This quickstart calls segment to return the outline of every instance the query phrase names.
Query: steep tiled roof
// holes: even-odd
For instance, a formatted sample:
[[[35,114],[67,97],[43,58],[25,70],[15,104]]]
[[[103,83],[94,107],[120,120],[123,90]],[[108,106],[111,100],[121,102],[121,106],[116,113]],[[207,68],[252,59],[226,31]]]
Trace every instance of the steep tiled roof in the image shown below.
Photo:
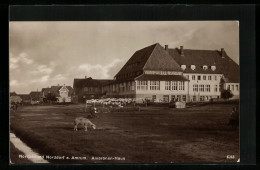
[[[104,79],[92,79],[90,76],[89,78],[79,79],[74,79],[74,83],[73,86],[74,90],[76,88],[91,87],[101,87],[111,82],[112,81],[114,80]]]
[[[227,55],[225,51],[224,52],[223,59],[220,51],[214,50],[198,50],[184,49],[184,54],[182,57],[180,54],[179,49],[169,49],[169,53],[173,58],[179,65],[186,65],[186,70],[185,68],[184,73],[190,73],[211,74],[223,74],[227,78],[227,82],[239,82],[239,66]],[[211,66],[216,66],[216,70],[215,71],[211,70]],[[196,67],[193,71],[190,67],[191,65],[195,65]],[[204,70],[203,65],[209,66],[208,67],[208,69]]]
[[[41,97],[41,92],[35,91],[31,91],[30,94],[29,94],[32,99],[39,99],[40,95]]]
[[[29,94],[18,94],[18,96],[20,96],[23,101],[26,100],[31,100],[31,98]]]
[[[10,96],[16,96],[17,95],[16,92],[10,92]]]
[[[146,70],[150,70],[171,71],[181,71],[182,73],[182,69],[179,66],[172,58],[164,49],[159,43],[157,43],[150,46],[144,48],[135,52],[133,55],[116,75],[117,76],[123,75],[139,71]],[[135,77],[137,76],[139,75],[135,75]]]
[[[42,88],[42,94],[44,91],[45,96],[45,98],[48,93],[52,93],[56,95],[57,96],[59,96],[59,90],[64,86],[52,86],[49,88]],[[66,86],[67,89],[69,90],[68,95],[69,96],[70,96],[74,93],[74,89],[70,86]]]
[[[51,86],[50,91],[52,93],[56,95],[57,97],[59,95],[59,91],[63,86]],[[72,87],[70,86],[65,86],[69,91],[68,94],[68,96],[71,96],[72,95],[74,91]]]
[[[146,74],[142,75],[135,79],[137,80],[141,80],[145,81],[150,80],[154,81],[152,80],[165,81],[189,81],[188,79],[183,76],[179,75],[149,75]]]

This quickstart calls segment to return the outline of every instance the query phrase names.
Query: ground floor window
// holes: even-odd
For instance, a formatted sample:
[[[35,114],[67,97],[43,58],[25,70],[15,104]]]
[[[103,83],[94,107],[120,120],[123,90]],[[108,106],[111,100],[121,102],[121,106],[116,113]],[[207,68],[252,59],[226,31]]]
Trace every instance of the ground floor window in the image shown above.
[[[164,102],[168,103],[169,101],[169,95],[163,95],[163,102]]]
[[[210,85],[205,85],[205,90],[206,92],[210,92]]]
[[[239,91],[239,87],[240,86],[236,85],[236,90]]]
[[[156,95],[152,95],[152,100],[155,101],[156,99]]]
[[[200,96],[200,101],[204,101],[204,96]]]
[[[199,90],[200,92],[204,92],[204,85],[199,85]]]
[[[196,101],[196,96],[193,96],[193,101]]]
[[[177,95],[177,101],[181,101],[181,96],[179,95]]]
[[[171,101],[174,102],[175,100],[175,95],[172,95],[171,97]]]
[[[182,101],[186,101],[186,95],[183,95],[182,97]]]
[[[199,85],[195,84],[193,86],[193,91],[196,92],[198,91],[198,86]]]

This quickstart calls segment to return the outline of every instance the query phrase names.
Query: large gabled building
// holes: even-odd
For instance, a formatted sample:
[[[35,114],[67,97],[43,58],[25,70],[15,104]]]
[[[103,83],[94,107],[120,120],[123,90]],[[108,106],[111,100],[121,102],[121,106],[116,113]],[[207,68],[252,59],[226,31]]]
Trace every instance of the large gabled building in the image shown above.
[[[119,97],[142,98],[150,98],[167,102],[173,99],[181,101],[207,101],[213,98],[220,98],[220,93],[222,89],[230,89],[234,96],[234,98],[239,98],[239,67],[226,53],[223,49],[219,50],[195,50],[185,49],[181,46],[180,48],[170,49],[167,44],[164,49],[158,42],[156,44],[149,46],[135,52],[122,68],[115,76],[114,81],[102,87],[104,94],[108,97]]]
[[[173,58],[160,44],[157,43],[147,47],[140,50],[136,51],[133,55],[116,75],[113,83],[108,86],[104,87],[106,92],[107,96],[116,97],[145,98],[150,98],[154,100],[161,100],[166,102],[170,101],[172,97],[186,100],[188,89],[188,84],[189,80],[183,75],[183,71],[177,62]],[[170,84],[167,83],[170,82]]]

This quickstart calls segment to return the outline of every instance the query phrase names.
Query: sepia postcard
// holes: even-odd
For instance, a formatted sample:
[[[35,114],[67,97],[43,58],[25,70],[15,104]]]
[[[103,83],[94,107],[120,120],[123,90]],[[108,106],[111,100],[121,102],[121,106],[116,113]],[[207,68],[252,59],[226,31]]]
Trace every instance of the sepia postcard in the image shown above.
[[[239,35],[239,21],[230,21],[9,21],[9,28],[10,116],[10,164],[53,163],[74,163],[78,164],[97,163],[209,163],[240,162],[240,154],[239,102],[240,96]]]

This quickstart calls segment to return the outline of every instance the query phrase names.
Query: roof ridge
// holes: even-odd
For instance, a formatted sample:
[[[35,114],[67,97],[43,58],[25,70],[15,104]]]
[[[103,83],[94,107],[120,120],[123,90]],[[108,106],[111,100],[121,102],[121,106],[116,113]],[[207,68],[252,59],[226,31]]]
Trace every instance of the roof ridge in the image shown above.
[[[161,44],[157,43],[155,44],[153,45],[155,45],[150,55],[146,61],[146,62],[142,69],[143,70],[147,64],[147,62],[150,58],[155,50],[155,48],[159,45]]]

